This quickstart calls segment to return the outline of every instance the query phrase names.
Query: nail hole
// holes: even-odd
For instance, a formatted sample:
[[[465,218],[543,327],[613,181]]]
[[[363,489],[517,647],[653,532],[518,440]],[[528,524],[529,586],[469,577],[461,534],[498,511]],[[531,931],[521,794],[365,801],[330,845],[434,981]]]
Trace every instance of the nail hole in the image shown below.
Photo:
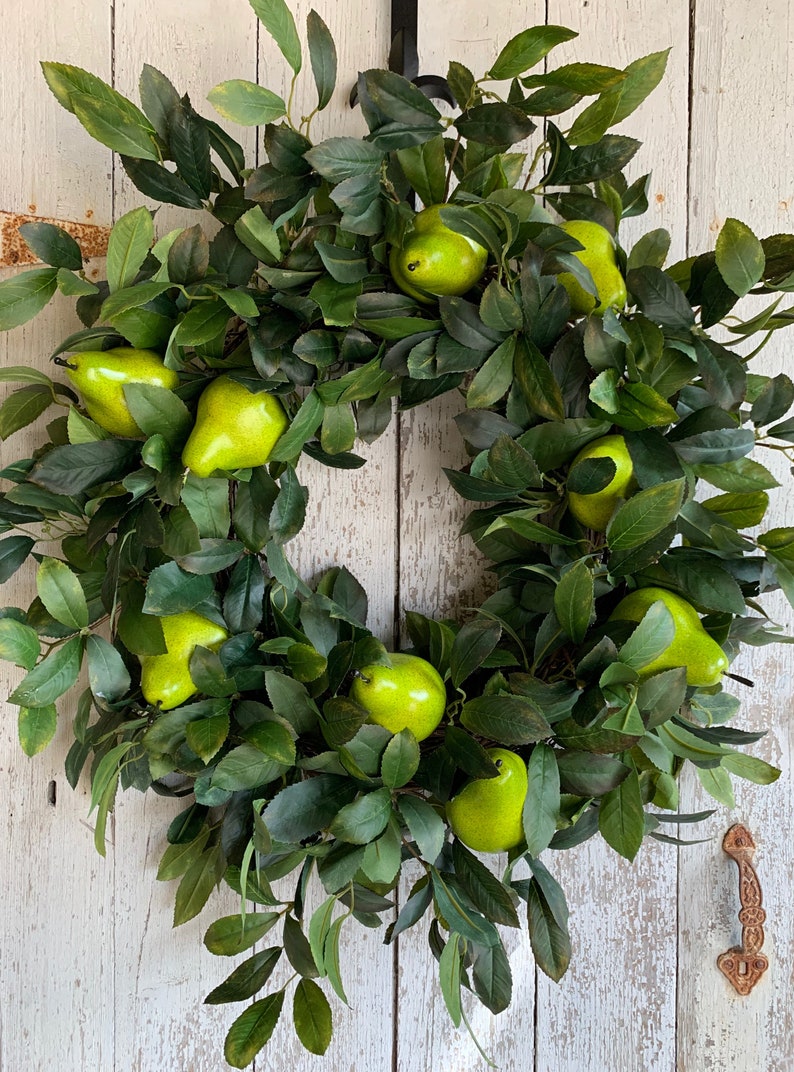
[[[47,801],[52,806],[56,806],[57,794],[57,788],[55,780],[51,780],[47,787]]]

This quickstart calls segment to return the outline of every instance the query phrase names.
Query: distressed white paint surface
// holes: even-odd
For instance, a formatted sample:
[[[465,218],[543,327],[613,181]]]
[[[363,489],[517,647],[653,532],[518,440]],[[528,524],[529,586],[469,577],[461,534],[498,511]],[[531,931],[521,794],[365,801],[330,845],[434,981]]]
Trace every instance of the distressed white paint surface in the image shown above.
[[[509,935],[515,999],[512,1009],[496,1019],[470,1003],[472,1024],[486,1051],[508,1072],[708,1072],[725,1069],[791,1072],[794,1049],[794,915],[790,907],[792,802],[790,699],[794,685],[791,647],[752,651],[737,669],[757,681],[745,706],[743,726],[775,728],[753,751],[785,769],[774,788],[740,787],[734,816],[722,809],[694,834],[714,841],[680,851],[651,842],[629,868],[596,841],[547,860],[569,895],[575,960],[559,988],[536,976],[525,935]],[[199,938],[221,902],[177,932],[169,924],[174,884],[154,883],[166,825],[177,805],[128,793],[118,805],[105,862],[94,854],[84,791],[72,795],[61,772],[67,732],[33,762],[20,755],[10,708],[0,735],[0,769],[10,807],[0,823],[0,857],[6,864],[0,920],[0,1071],[60,1069],[64,1072],[211,1072],[224,1066],[218,1050],[235,1008],[210,1009],[199,1002],[230,966],[205,952]],[[668,79],[625,127],[646,143],[630,174],[653,169],[649,213],[621,231],[625,245],[654,226],[674,231],[673,258],[684,256],[687,224],[692,252],[707,248],[725,215],[735,215],[763,234],[792,228],[791,64],[791,13],[787,0],[701,0],[695,5],[692,132],[688,142],[689,3],[630,0],[561,0],[491,9],[472,0],[421,6],[422,71],[443,74],[452,55],[481,72],[512,33],[543,18],[577,28],[581,36],[559,56],[619,64],[672,43]],[[113,58],[118,87],[131,95],[144,60],[162,69],[204,111],[207,89],[227,77],[261,77],[274,88],[286,87],[286,65],[251,16],[246,0],[193,0],[188,9],[174,0],[65,0],[59,5],[11,0],[3,7],[4,61],[0,74],[2,208],[104,223],[124,211],[140,200],[117,167],[112,187],[110,159],[54,101],[37,73],[40,57],[78,63],[109,79]],[[392,633],[396,579],[401,607],[438,615],[462,610],[482,593],[481,567],[455,536],[465,511],[439,473],[440,464],[459,465],[463,456],[452,418],[461,408],[454,395],[411,412],[367,453],[365,470],[327,474],[317,465],[301,468],[311,492],[311,521],[300,541],[299,566],[308,575],[345,563],[370,592],[371,626],[387,641]],[[255,1065],[260,1072],[330,1068],[354,1072],[461,1072],[483,1066],[466,1033],[451,1030],[435,984],[436,965],[420,932],[403,939],[396,959],[373,932],[349,940],[344,976],[355,1014],[335,1010],[339,1032],[324,1063],[302,1051],[286,1021]],[[740,818],[756,835],[768,920],[769,973],[749,999],[737,998],[715,967],[716,955],[739,940],[736,867],[719,848],[723,832]],[[320,0],[315,4],[335,34],[344,76],[386,60],[389,4],[384,0]],[[63,302],[41,319],[0,339],[1,360],[45,366],[47,353],[74,325]],[[334,107],[318,122],[314,135],[360,130],[361,117],[344,106],[349,84],[340,84]],[[765,371],[790,370],[786,344],[769,348]],[[28,603],[30,578],[6,585],[3,602]],[[769,524],[791,523],[791,496],[780,494]],[[780,599],[769,601],[770,612],[792,628],[792,614]],[[0,666],[0,688],[6,695],[20,675]],[[691,787],[682,806],[709,806]],[[157,226],[173,226],[179,214],[165,208]],[[234,131],[252,154],[255,132]],[[301,0],[295,9],[300,27],[311,4]],[[46,802],[50,780],[58,786],[55,808]],[[3,454],[18,457],[23,432]],[[299,109],[313,106],[309,87]]]

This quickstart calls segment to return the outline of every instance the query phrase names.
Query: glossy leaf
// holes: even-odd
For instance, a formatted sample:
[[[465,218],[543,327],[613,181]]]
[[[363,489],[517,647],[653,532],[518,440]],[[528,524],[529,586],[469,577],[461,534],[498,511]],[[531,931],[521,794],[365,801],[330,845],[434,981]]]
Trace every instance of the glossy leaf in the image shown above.
[[[559,817],[560,803],[560,778],[554,749],[542,742],[535,745],[527,762],[528,789],[523,808],[523,827],[529,853],[536,857],[548,846],[556,830]]]
[[[284,991],[280,990],[255,1002],[234,1021],[227,1034],[224,1049],[224,1055],[228,1064],[235,1068],[245,1068],[268,1042],[279,1019],[284,999]]]

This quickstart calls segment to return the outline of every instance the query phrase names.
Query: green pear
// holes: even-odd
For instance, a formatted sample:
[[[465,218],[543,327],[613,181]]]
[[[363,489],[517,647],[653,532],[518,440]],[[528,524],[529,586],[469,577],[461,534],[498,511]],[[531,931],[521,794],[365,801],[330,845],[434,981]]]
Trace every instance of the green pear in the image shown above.
[[[694,607],[687,601],[671,591],[656,587],[648,587],[635,590],[621,600],[610,616],[610,620],[640,621],[653,603],[660,599],[671,613],[675,626],[674,639],[666,650],[641,670],[643,677],[665,670],[680,667],[686,667],[688,685],[698,687],[710,687],[718,684],[729,664],[726,655],[720,646],[706,631]]]
[[[466,845],[475,851],[490,852],[502,852],[520,845],[524,839],[523,820],[523,809],[528,787],[527,769],[523,759],[514,752],[501,748],[491,748],[486,752],[500,772],[495,778],[473,779],[446,806],[447,819],[453,832]]]
[[[563,272],[557,277],[568,293],[572,310],[575,314],[604,313],[608,307],[624,308],[627,298],[626,286],[617,264],[614,239],[606,229],[595,222],[584,220],[565,221],[561,227],[567,234],[578,241],[584,248],[572,253],[590,272],[598,294],[597,298],[584,289],[572,273]]]
[[[218,469],[229,470],[259,466],[267,462],[277,441],[290,424],[280,400],[266,391],[254,393],[241,383],[225,375],[220,375],[206,387],[199,398],[196,420],[182,454],[182,462],[192,473],[201,478],[208,477]]]
[[[397,286],[405,293],[423,303],[430,304],[435,296],[464,294],[482,277],[487,261],[487,250],[475,241],[448,228],[441,220],[440,211],[446,205],[431,205],[415,215],[412,227],[404,237],[402,245],[392,247],[389,262],[390,271]]]
[[[141,656],[141,686],[143,695],[148,703],[159,706],[161,710],[169,710],[182,704],[198,690],[190,675],[189,664],[195,648],[199,646],[217,650],[230,634],[223,627],[193,611],[188,611],[160,618],[167,650],[164,654]]]
[[[417,656],[403,653],[389,653],[391,666],[376,664],[368,665],[360,669],[351,686],[350,695],[353,700],[368,711],[370,722],[383,726],[394,734],[408,728],[418,741],[425,739],[436,729],[446,709],[446,687],[438,671],[427,661]]]
[[[569,492],[568,503],[571,514],[584,526],[597,532],[605,532],[616,507],[620,501],[629,497],[637,487],[632,461],[624,437],[616,434],[601,437],[586,445],[576,456],[571,465],[571,470],[579,463],[592,458],[609,458],[615,463],[615,474],[610,482],[601,490],[590,494]]]
[[[127,347],[119,347],[103,351],[86,351],[72,354],[65,366],[67,375],[80,393],[89,416],[100,426],[120,437],[141,437],[143,433],[134,420],[128,408],[123,389],[126,384],[137,383],[152,385],[172,390],[178,386],[179,378],[176,371],[166,368],[160,355],[152,351]]]

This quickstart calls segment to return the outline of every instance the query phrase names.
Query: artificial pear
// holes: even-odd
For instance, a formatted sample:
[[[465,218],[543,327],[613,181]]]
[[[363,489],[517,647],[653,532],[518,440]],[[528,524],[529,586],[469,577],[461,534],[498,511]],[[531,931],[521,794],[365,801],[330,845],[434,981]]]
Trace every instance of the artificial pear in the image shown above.
[[[453,296],[465,294],[482,277],[487,261],[487,250],[474,240],[452,230],[443,223],[440,214],[444,204],[429,206],[416,214],[401,246],[394,246],[390,252],[389,266],[394,281],[403,292],[427,305],[433,301],[432,296]]]
[[[159,706],[161,710],[169,710],[182,704],[198,690],[190,674],[189,663],[196,646],[217,650],[229,635],[225,628],[193,611],[188,611],[160,618],[167,652],[161,654],[141,657],[141,687],[144,698],[151,704]]]
[[[671,591],[656,587],[648,587],[635,590],[619,602],[610,616],[611,620],[641,621],[652,604],[661,600],[670,612],[674,621],[675,631],[673,640],[665,651],[642,669],[642,677],[664,670],[680,667],[686,667],[688,685],[696,687],[710,687],[718,684],[729,664],[724,651],[705,629],[694,607],[687,601]]]
[[[370,721],[384,727],[394,734],[409,728],[418,741],[424,740],[436,729],[444,714],[447,700],[445,683],[435,667],[420,657],[405,653],[390,653],[391,666],[372,664],[359,669],[351,687],[350,697],[369,712]]]
[[[571,253],[589,270],[597,291],[597,297],[586,290],[572,273],[563,272],[557,277],[568,293],[572,310],[576,314],[585,315],[591,313],[602,314],[610,307],[624,308],[627,298],[626,285],[617,263],[614,240],[611,234],[599,224],[589,220],[570,220],[560,225],[562,229],[584,247]]]
[[[85,351],[72,354],[65,363],[66,373],[81,395],[87,412],[94,422],[117,436],[133,438],[141,437],[143,433],[132,417],[124,395],[124,386],[133,383],[152,385],[171,390],[178,386],[179,378],[175,370],[166,368],[160,355],[153,351],[128,347],[119,347],[103,351]]]
[[[253,393],[243,384],[226,375],[220,375],[203,391],[199,399],[195,424],[185,445],[182,456],[183,464],[195,475],[201,478],[210,477],[217,469],[230,470],[259,466],[267,462],[276,443],[290,423],[279,399],[265,391]]]
[[[499,747],[486,750],[499,772],[496,777],[475,779],[466,784],[446,806],[446,813],[451,829],[460,840],[472,850],[484,852],[502,852],[520,845],[524,839],[523,810],[528,788],[528,776],[524,760],[512,751]]]
[[[608,458],[615,464],[615,474],[608,484],[600,490],[589,494],[572,492],[568,493],[568,504],[570,512],[582,525],[597,532],[605,532],[614,511],[620,501],[629,497],[637,487],[632,460],[624,436],[615,434],[601,437],[586,445],[576,456],[571,465],[571,471],[578,464],[589,459]]]

